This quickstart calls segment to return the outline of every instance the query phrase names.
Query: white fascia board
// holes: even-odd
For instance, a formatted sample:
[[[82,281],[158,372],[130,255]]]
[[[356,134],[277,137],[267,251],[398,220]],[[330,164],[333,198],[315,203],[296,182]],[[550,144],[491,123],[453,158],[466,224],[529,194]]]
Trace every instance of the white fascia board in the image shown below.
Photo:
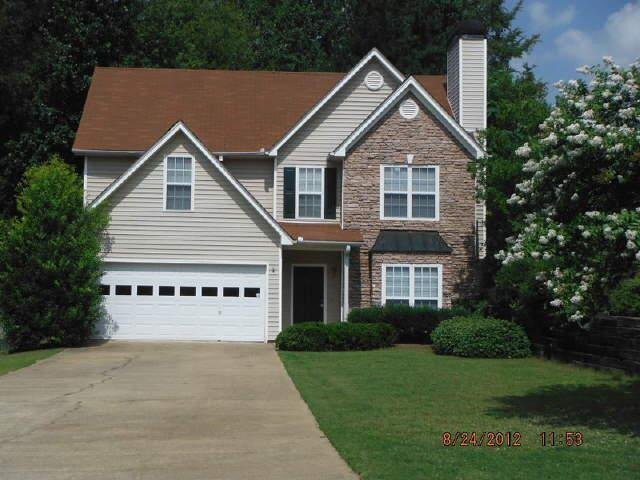
[[[378,60],[399,82],[404,82],[405,76],[374,47],[366,56],[362,58],[324,98],[318,103],[290,130],[285,135],[280,141],[271,148],[268,155],[276,156],[280,148],[285,144],[325,105],[367,64],[374,58]]]
[[[336,157],[345,157],[348,150],[374,126],[409,92],[413,93],[420,102],[448,129],[475,158],[479,158],[484,157],[485,153],[481,146],[474,140],[472,136],[463,129],[458,122],[449,115],[422,86],[415,78],[410,77],[399,87],[358,127],[329,155]]]
[[[246,189],[222,164],[215,156],[210,153],[202,143],[186,126],[183,122],[179,121],[168,131],[124,173],[105,190],[91,203],[90,207],[95,207],[101,203],[106,199],[127,180],[151,157],[163,146],[179,132],[183,133],[196,147],[214,166],[239,192],[251,205],[280,235],[282,245],[293,245],[292,239],[278,223],[250,193]]]
[[[102,150],[80,149],[73,149],[72,153],[79,156],[138,156],[144,153],[144,151],[132,150]]]

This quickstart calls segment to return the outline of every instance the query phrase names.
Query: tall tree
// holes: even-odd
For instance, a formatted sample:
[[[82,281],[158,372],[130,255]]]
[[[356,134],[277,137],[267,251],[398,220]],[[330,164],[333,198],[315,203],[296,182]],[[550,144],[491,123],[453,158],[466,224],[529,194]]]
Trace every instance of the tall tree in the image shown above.
[[[72,159],[70,149],[95,64],[109,66],[118,61],[128,49],[134,33],[133,20],[140,6],[139,0],[30,0],[1,0],[0,5],[0,55],[3,60],[3,68],[0,72],[0,186],[0,215],[13,213],[15,206],[14,197],[16,187],[27,167],[44,162],[54,153],[60,153],[68,160]]]
[[[348,56],[338,59],[339,68],[347,68],[374,46],[378,46],[399,69],[407,73],[444,73],[446,69],[446,53],[449,41],[459,22],[466,19],[476,19],[482,21],[488,29],[489,49],[489,64],[493,67],[507,67],[512,58],[519,58],[534,45],[538,36],[525,36],[521,29],[513,25],[513,20],[521,8],[522,1],[509,10],[504,5],[504,0],[416,0],[405,2],[397,2],[386,0],[353,1],[349,9],[350,23]]]
[[[479,172],[483,172],[487,210],[487,255],[485,275],[489,285],[493,283],[493,277],[500,264],[493,256],[505,246],[505,239],[512,234],[512,223],[515,219],[513,209],[509,208],[506,200],[515,192],[515,185],[523,179],[522,159],[514,155],[514,150],[538,130],[538,125],[548,116],[549,108],[545,100],[547,90],[545,84],[536,78],[531,68],[525,65],[522,72],[516,72],[509,68],[495,68],[490,73],[488,81],[488,126],[483,135],[485,139],[489,156],[478,162]]]
[[[149,0],[137,17],[135,23],[136,36],[133,40],[135,47],[125,59],[125,63],[133,66],[187,68],[247,69],[253,67],[255,54],[253,47],[255,31],[244,11],[234,2],[227,0]]]
[[[254,42],[255,56],[254,67],[260,69],[294,71],[328,71],[337,69],[338,59],[346,56],[350,57],[348,41],[352,17],[352,0],[241,0],[240,2],[250,18],[257,35]]]

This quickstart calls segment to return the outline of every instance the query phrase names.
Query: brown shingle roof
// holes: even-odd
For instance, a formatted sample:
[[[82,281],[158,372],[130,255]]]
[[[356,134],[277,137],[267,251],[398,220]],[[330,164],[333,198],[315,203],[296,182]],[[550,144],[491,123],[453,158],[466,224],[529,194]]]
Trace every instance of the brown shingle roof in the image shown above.
[[[450,115],[453,115],[450,105],[447,98],[446,87],[446,75],[414,75],[414,77],[434,98]]]
[[[74,144],[74,150],[145,151],[178,120],[182,120],[204,143],[212,152],[252,152],[270,148],[290,130],[302,116],[324,97],[345,74],[341,73],[241,71],[131,68],[97,68],[95,70]],[[416,77],[435,98],[449,110],[442,76],[418,76]]]
[[[295,240],[302,236],[304,241],[327,241],[351,243],[360,243],[364,241],[360,230],[350,229],[352,230],[343,230],[340,225],[336,224],[293,223],[283,222],[279,223],[291,237]]]

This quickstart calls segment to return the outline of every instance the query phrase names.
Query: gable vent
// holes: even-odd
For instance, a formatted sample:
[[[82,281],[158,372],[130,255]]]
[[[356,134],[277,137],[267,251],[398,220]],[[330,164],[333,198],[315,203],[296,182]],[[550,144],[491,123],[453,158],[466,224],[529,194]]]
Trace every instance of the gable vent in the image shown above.
[[[384,81],[382,76],[377,70],[373,70],[367,74],[365,78],[365,84],[369,90],[374,90],[372,91],[379,90],[382,86]]]
[[[400,114],[406,119],[412,119],[416,117],[418,113],[418,106],[414,100],[408,99],[401,104],[400,109]]]

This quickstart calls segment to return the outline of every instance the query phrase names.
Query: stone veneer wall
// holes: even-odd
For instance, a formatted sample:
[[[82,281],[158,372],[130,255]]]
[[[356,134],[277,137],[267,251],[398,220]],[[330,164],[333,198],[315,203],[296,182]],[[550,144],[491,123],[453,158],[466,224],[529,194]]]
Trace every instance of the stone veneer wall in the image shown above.
[[[359,142],[348,155],[344,163],[344,228],[356,228],[362,231],[365,243],[361,248],[353,251],[351,257],[350,282],[350,307],[358,307],[381,303],[381,264],[393,262],[420,263],[439,263],[443,265],[443,304],[448,306],[454,298],[472,294],[476,285],[475,222],[475,186],[473,177],[468,169],[471,157],[454,138],[428,111],[421,107],[417,117],[410,120],[402,118],[397,108],[392,109],[381,122]],[[380,219],[380,165],[407,165],[407,154],[414,154],[413,165],[439,165],[439,186],[440,190],[439,221],[401,221]],[[379,232],[384,229],[421,230],[436,230],[453,250],[451,254],[379,254],[371,256],[371,271],[370,266],[370,249],[374,244]]]

